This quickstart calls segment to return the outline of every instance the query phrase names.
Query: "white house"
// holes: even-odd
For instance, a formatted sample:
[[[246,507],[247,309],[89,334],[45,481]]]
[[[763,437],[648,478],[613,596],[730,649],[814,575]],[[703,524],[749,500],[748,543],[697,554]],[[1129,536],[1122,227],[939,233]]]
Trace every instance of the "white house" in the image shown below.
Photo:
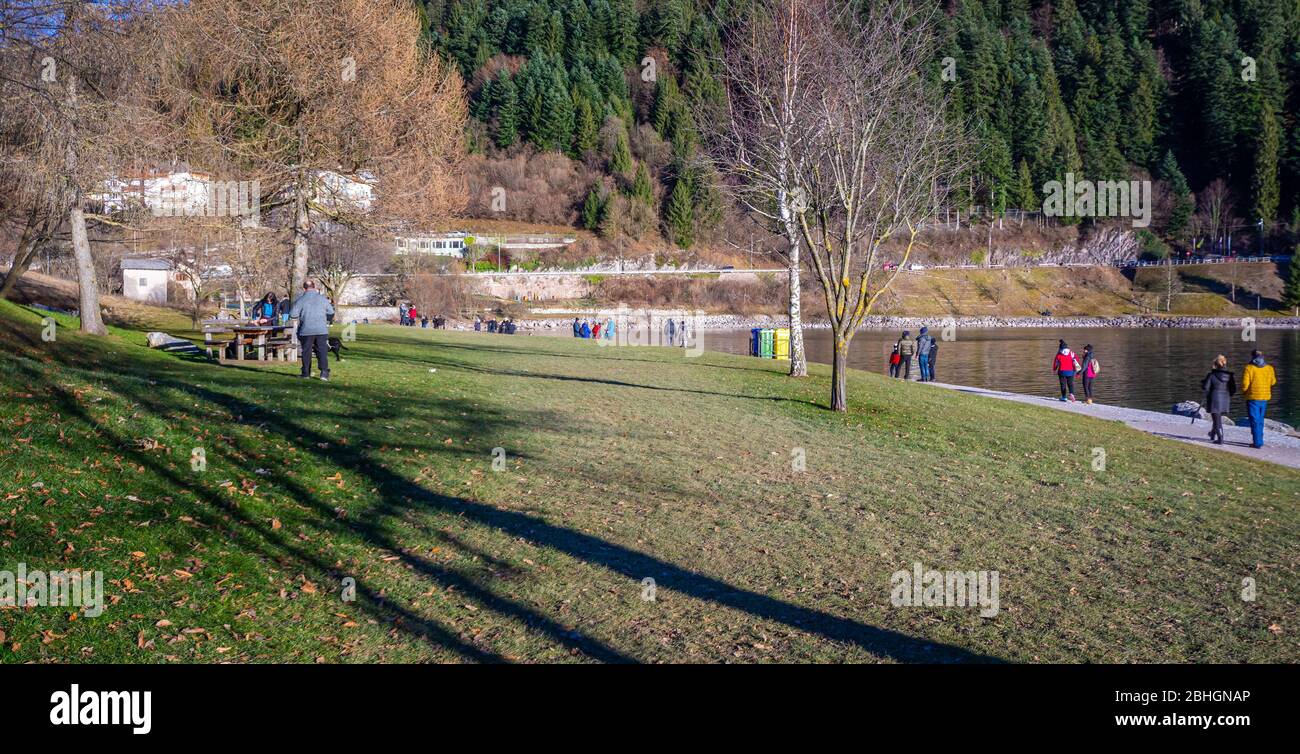
[[[103,185],[103,192],[93,197],[109,212],[120,212],[132,206],[142,206],[155,215],[181,216],[203,214],[208,205],[211,176],[205,173],[182,171],[154,171],[145,172],[125,178],[114,178],[106,180]]]
[[[123,283],[123,296],[134,300],[160,304],[166,303],[168,299],[168,280],[170,276],[171,266],[168,261],[160,259],[122,259],[121,264]]]

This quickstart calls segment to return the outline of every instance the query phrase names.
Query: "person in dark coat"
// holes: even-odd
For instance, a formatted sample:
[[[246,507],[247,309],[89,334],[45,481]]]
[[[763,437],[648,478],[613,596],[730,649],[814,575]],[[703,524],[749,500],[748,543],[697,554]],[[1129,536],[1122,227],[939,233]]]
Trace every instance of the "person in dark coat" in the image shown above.
[[[937,357],[938,343],[938,339],[934,338],[931,338],[930,343],[928,363],[929,381],[935,381],[935,365]]]
[[[1222,416],[1230,410],[1230,399],[1236,392],[1236,382],[1234,373],[1227,369],[1227,358],[1221,354],[1214,360],[1212,369],[1202,381],[1201,386],[1204,393],[1202,406],[1211,416],[1213,424],[1209,435],[1214,444],[1223,444]]]
[[[573,333],[574,337],[581,337],[581,325],[579,320],[576,316],[572,323]]]

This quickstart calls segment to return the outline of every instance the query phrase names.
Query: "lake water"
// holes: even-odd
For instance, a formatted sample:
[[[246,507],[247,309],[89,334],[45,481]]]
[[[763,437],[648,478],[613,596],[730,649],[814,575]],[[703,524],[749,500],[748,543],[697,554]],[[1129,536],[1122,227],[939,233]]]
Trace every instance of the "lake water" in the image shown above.
[[[1202,400],[1199,384],[1217,353],[1226,355],[1238,378],[1254,347],[1261,349],[1279,377],[1267,415],[1300,428],[1300,330],[1255,330],[1256,342],[1243,342],[1241,330],[1152,328],[1136,329],[1007,328],[1003,329],[957,329],[955,341],[940,342],[935,376],[938,381],[1028,394],[1059,395],[1056,378],[1050,366],[1060,338],[1079,353],[1090,342],[1103,369],[1093,387],[1096,402],[1167,412],[1179,400]],[[900,332],[860,331],[851,342],[849,363],[852,367],[886,374],[888,355]],[[749,331],[703,331],[703,345],[707,350],[748,355]],[[829,363],[832,353],[830,333],[824,329],[805,330],[805,345],[810,361]],[[1245,403],[1234,397],[1231,418],[1245,417]],[[913,378],[919,374],[915,358],[912,365]],[[1083,389],[1076,378],[1076,391]]]

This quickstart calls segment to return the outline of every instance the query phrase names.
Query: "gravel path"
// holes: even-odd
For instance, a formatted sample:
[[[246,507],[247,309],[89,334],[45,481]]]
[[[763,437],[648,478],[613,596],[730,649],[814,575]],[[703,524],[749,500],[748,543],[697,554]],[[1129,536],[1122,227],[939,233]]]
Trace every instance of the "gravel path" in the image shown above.
[[[1082,402],[1061,402],[1055,397],[1036,396],[972,387],[933,382],[932,386],[1056,409],[1103,419],[1120,421],[1131,427],[1153,435],[1272,462],[1300,470],[1300,438],[1271,431],[1265,430],[1265,446],[1261,449],[1252,448],[1249,426],[1224,426],[1225,441],[1223,445],[1215,445],[1208,439],[1209,421],[1199,419],[1193,424],[1190,418],[1152,411],[1099,404],[1088,405]]]

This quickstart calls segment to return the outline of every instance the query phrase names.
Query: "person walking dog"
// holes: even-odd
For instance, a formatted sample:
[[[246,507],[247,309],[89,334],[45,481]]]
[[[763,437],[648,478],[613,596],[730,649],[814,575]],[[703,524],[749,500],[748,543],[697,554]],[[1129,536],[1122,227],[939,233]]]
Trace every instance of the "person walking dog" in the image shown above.
[[[302,365],[301,378],[309,378],[311,374],[311,354],[315,354],[321,381],[328,381],[330,375],[328,356],[328,320],[334,313],[334,308],[327,298],[317,291],[315,281],[309,279],[303,283],[304,293],[294,302],[289,316],[298,320],[298,337],[300,345]]]

